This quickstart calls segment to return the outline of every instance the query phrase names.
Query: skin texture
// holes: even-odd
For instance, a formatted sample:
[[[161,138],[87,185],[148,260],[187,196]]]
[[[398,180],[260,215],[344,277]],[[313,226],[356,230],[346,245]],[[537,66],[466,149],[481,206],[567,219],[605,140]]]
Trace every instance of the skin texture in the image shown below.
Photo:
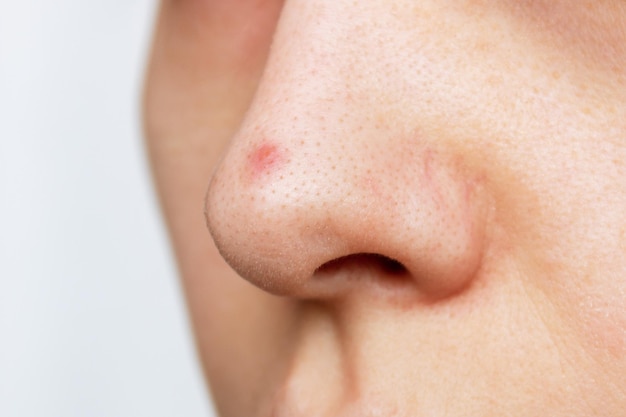
[[[338,0],[163,0],[157,26],[145,93],[145,124],[149,155],[180,269],[201,360],[219,412],[223,417],[376,416],[624,416],[626,399],[626,2],[615,0],[352,1]]]

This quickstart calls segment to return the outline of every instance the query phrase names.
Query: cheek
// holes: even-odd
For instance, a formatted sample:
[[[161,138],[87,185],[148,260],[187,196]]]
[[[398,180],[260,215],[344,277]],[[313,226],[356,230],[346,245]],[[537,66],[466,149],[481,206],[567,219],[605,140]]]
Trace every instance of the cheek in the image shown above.
[[[594,350],[601,353],[604,357],[612,362],[617,361],[626,362],[626,325],[625,296],[617,297],[613,295],[606,297],[585,297],[581,304],[584,310],[581,314],[581,322],[588,346]],[[620,291],[624,292],[623,287]]]
[[[553,332],[556,338],[562,339],[562,348],[574,362],[596,374],[597,380],[615,380],[617,371],[626,369],[626,270],[623,211],[626,203],[619,195],[618,184],[611,186],[608,176],[597,163],[588,173],[584,173],[583,178],[605,179],[597,192],[589,186],[578,192],[574,192],[577,178],[552,182],[552,193],[545,191],[540,195],[551,195],[552,199],[543,199],[540,207],[544,215],[542,220],[538,215],[534,222],[543,226],[538,228],[532,240],[535,244],[532,253],[531,269],[527,275],[547,298],[541,308],[555,308],[558,321]]]
[[[610,372],[619,369],[616,365],[620,363],[626,366],[626,263],[623,258],[626,253],[626,243],[624,239],[624,231],[621,232],[621,253],[617,252],[613,256],[597,257],[598,263],[595,273],[591,273],[578,282],[571,283],[572,291],[568,294],[572,312],[570,319],[582,338],[589,354],[595,357],[600,361],[605,363]],[[611,239],[606,238],[607,246]]]
[[[561,311],[561,320],[567,320],[566,327],[561,327],[561,351],[566,353],[570,363],[574,364],[581,374],[585,373],[584,381],[590,391],[597,390],[597,387],[604,387],[602,394],[607,400],[613,398],[623,398],[623,383],[626,364],[626,283],[623,276],[612,276],[611,272],[603,271],[602,278],[612,281],[586,283],[575,289],[560,300],[563,304],[568,303],[568,309]]]
[[[533,29],[533,35],[547,43],[548,36],[558,47],[558,53],[566,55],[568,59],[575,59],[596,70],[607,71],[616,74],[623,73],[623,69],[626,62],[626,31],[623,23],[626,12],[626,6],[624,2],[617,1],[609,2],[584,0],[575,4],[565,0],[540,0],[529,2],[515,2],[515,7],[524,14],[524,18]]]

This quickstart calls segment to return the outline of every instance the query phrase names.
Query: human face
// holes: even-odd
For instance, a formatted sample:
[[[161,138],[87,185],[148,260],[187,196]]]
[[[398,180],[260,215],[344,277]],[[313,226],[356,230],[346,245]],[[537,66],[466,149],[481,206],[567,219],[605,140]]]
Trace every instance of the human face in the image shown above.
[[[218,409],[223,417],[316,416],[624,416],[626,401],[626,2],[618,0],[394,0],[163,0],[145,94],[146,133],[155,176],[179,264],[201,359]]]

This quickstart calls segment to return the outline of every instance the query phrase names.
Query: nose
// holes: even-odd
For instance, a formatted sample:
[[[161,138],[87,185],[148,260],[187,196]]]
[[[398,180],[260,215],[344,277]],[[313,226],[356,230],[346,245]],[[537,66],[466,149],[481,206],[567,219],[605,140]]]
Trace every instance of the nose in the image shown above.
[[[394,83],[382,73],[373,74],[364,67],[355,74],[355,58],[346,44],[353,38],[339,28],[332,31],[319,29],[314,17],[291,26],[288,11],[282,18],[264,74],[248,112],[211,180],[206,201],[207,224],[221,254],[243,278],[271,293],[304,298],[340,297],[365,291],[376,293],[387,290],[429,298],[445,297],[465,289],[478,274],[483,258],[487,207],[481,176],[456,149],[448,135],[435,136],[432,129],[421,129],[419,120],[404,120],[385,110],[385,102],[370,97],[381,97],[381,84]]]

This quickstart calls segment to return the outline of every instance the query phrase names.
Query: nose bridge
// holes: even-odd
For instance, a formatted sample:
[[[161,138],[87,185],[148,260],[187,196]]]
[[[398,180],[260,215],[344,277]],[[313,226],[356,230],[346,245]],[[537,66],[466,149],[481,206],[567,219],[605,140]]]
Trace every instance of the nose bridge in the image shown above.
[[[246,279],[270,292],[302,296],[331,296],[354,285],[353,275],[384,275],[390,273],[375,259],[386,259],[402,265],[403,273],[413,278],[420,288],[432,293],[450,293],[462,288],[480,265],[483,205],[476,198],[480,193],[480,181],[468,172],[461,161],[420,136],[419,126],[396,126],[376,118],[381,106],[380,97],[370,98],[381,90],[373,88],[372,81],[385,76],[355,64],[363,61],[354,53],[355,27],[335,23],[332,2],[322,1],[300,2],[293,7],[287,2],[263,76],[250,109],[211,181],[206,204],[207,223],[217,245],[226,260]],[[332,279],[318,278],[332,274]]]
[[[306,135],[309,130],[325,129],[328,123],[339,119],[343,122],[347,122],[345,103],[354,99],[353,92],[358,83],[359,73],[350,70],[355,66],[353,54],[349,53],[353,28],[343,19],[334,19],[338,6],[326,0],[286,2],[273,42],[271,53],[261,82],[257,90],[254,101],[247,118],[248,124],[244,123],[242,135],[238,135],[241,140],[250,140],[250,136],[245,133],[246,128],[264,128],[277,135],[281,134],[280,130],[287,128],[292,129],[281,138],[292,142],[304,139],[291,133],[299,130],[300,135]]]
[[[328,0],[292,0],[285,2],[265,69],[246,117],[233,141],[236,147],[241,143],[248,148],[259,143],[262,137],[296,146],[318,145],[321,140],[326,146],[336,139],[354,135],[357,130],[362,142],[384,141],[378,136],[365,138],[366,130],[388,128],[386,118],[388,110],[402,105],[394,102],[393,94],[404,87],[401,82],[390,82],[390,78],[401,79],[400,71],[392,67],[397,45],[385,44],[389,37],[389,26],[395,23],[389,16],[379,19],[385,23],[376,24],[371,11],[364,10],[354,13],[355,3]]]

